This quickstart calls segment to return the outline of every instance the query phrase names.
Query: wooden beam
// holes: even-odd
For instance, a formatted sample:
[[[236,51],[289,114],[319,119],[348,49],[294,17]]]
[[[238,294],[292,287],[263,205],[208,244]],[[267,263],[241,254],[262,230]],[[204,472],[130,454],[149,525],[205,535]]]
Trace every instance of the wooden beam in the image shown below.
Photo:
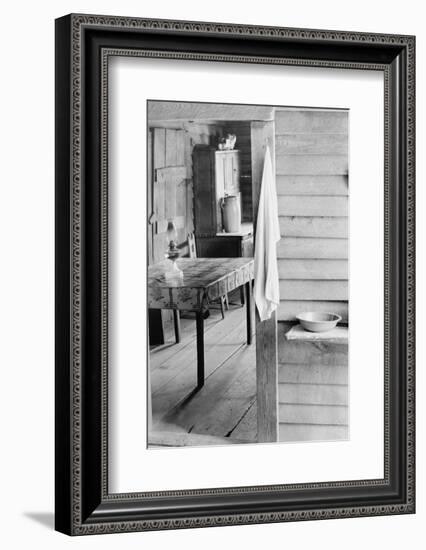
[[[257,414],[258,442],[276,442],[278,434],[278,373],[277,350],[277,325],[275,311],[268,320],[261,322],[256,310],[256,353],[257,397]]]
[[[170,121],[195,120],[199,122],[240,121],[263,120],[272,120],[273,116],[273,107],[265,106],[234,104],[207,103],[164,101],[151,101],[148,102],[148,116],[149,124],[152,125],[159,121]]]
[[[256,309],[256,362],[257,384],[257,414],[258,442],[276,442],[278,438],[278,377],[277,344],[277,325],[275,311],[269,320],[261,322]],[[275,160],[274,145],[274,122],[252,122],[251,127],[252,161],[252,193],[254,222],[256,223],[261,185],[261,181],[266,148],[269,144],[273,165]]]

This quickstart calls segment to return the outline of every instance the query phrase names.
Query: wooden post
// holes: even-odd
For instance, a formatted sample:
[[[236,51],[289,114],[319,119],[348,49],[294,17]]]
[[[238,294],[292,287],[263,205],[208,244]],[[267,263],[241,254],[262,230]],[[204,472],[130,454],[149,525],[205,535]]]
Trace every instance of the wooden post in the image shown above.
[[[278,368],[277,345],[277,325],[275,311],[269,320],[261,322],[256,308],[255,316],[256,336],[257,409],[258,442],[278,442]],[[252,192],[254,227],[254,232],[256,236],[256,224],[264,160],[267,144],[269,146],[272,157],[272,163],[275,167],[274,156],[274,121],[257,121],[251,123],[252,169]]]

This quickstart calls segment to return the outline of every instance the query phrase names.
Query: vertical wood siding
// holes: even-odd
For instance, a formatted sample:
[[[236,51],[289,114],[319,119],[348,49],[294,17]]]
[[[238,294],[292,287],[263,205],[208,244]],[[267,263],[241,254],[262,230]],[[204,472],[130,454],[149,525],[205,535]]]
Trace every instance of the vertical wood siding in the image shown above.
[[[187,180],[185,168],[185,133],[182,129],[166,128],[153,128],[151,132],[153,136],[153,164],[151,172],[152,202],[153,211],[147,215],[154,214],[153,233],[153,258],[155,262],[163,259],[166,246],[165,233],[168,219],[174,219],[177,227],[179,241],[185,240],[188,229],[187,224],[188,218],[186,208]]]
[[[148,135],[148,208],[147,217],[153,222],[148,224],[148,254],[149,264],[163,260],[165,251],[167,245],[165,232],[167,227],[167,221],[168,217],[174,217],[176,222],[178,235],[178,245],[183,256],[188,254],[187,235],[194,231],[192,163],[192,152],[195,144],[209,144],[212,135],[216,134],[217,130],[216,126],[186,122],[163,121],[149,128]],[[167,337],[173,337],[172,318],[172,310],[162,310],[159,314],[162,319],[163,330]],[[176,172],[176,180],[172,178],[173,172]],[[184,169],[185,177],[181,177],[182,169]]]
[[[153,194],[149,207],[153,211],[148,213],[148,218],[152,212],[161,220],[166,220],[170,217],[174,217],[177,223],[178,243],[184,256],[187,252],[186,242],[188,233],[194,231],[193,209],[192,154],[195,144],[209,144],[212,135],[216,135],[218,129],[217,125],[204,124],[186,121],[177,123],[173,121],[162,121],[160,125],[150,128],[149,132],[152,142],[152,165],[148,173],[148,181],[149,193]],[[151,228],[152,235],[151,254],[153,261],[161,261],[164,257],[164,251],[166,244],[164,232],[166,227],[164,223],[160,223],[159,232],[155,233],[155,227]],[[169,185],[163,185],[156,176],[158,170],[174,168],[185,168],[185,181],[180,181],[174,187],[167,174],[164,179],[169,181]]]
[[[348,177],[348,112],[305,109],[276,110],[275,125],[275,150],[277,181],[278,205],[282,238],[278,246],[278,257],[280,278],[281,300],[278,316],[279,320],[294,320],[297,313],[304,311],[334,311],[342,315],[346,322],[348,317],[348,218],[349,200]]]

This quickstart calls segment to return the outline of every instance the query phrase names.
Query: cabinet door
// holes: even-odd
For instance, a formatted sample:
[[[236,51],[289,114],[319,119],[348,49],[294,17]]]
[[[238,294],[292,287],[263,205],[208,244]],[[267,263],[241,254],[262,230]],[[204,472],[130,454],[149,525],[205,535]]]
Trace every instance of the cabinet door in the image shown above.
[[[234,189],[234,193],[235,195],[239,193],[240,191],[240,159],[239,154],[238,152],[234,152],[231,157],[232,161],[232,184]]]
[[[215,158],[215,176],[216,196],[218,200],[222,198],[225,195],[226,191],[225,187],[226,183],[226,155],[220,153],[216,153]]]
[[[238,152],[233,151],[223,155],[224,191],[225,195],[237,195],[239,192],[239,159]]]
[[[214,157],[210,148],[194,148],[193,159],[194,202],[195,232],[197,236],[214,234],[218,231],[217,227],[220,213],[220,207],[215,195],[213,176],[215,167],[213,165]]]

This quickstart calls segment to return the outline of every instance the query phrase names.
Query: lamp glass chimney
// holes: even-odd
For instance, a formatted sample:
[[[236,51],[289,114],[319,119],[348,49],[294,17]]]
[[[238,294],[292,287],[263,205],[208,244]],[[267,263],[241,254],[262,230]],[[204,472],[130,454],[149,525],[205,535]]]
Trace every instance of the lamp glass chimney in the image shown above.
[[[166,230],[167,239],[168,243],[176,243],[177,239],[177,231],[176,226],[173,220],[168,220],[167,231]]]

